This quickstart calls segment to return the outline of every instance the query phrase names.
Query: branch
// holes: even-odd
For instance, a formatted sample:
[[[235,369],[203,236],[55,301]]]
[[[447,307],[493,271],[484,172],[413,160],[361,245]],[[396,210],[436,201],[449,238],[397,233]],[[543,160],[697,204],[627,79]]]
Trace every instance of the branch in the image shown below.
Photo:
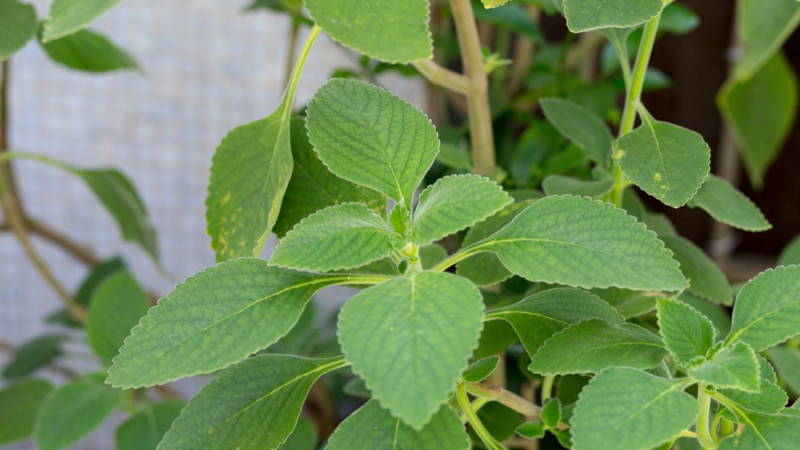
[[[503,388],[497,386],[480,383],[466,383],[465,385],[468,392],[474,395],[496,401],[522,414],[528,420],[538,420],[541,409],[540,407],[513,393]]]
[[[415,67],[421,73],[431,82],[456,92],[467,95],[470,89],[470,84],[468,79],[463,75],[450,70],[441,66],[432,60],[420,60],[413,63]]]

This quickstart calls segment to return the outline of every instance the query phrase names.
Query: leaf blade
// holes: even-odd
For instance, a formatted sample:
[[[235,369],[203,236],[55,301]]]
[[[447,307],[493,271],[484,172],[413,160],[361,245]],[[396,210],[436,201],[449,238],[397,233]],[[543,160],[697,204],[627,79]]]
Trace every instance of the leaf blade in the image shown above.
[[[562,135],[571,140],[583,150],[587,157],[601,165],[607,165],[613,142],[613,138],[608,128],[602,120],[589,110],[571,101],[555,97],[540,99],[541,106],[546,117]]]
[[[593,0],[563,0],[564,15],[566,15],[568,28],[574,33],[603,28],[621,28],[634,26],[645,22],[656,16],[663,8],[663,2],[659,0],[643,0],[639,1],[625,0],[608,0],[600,2]]]
[[[37,23],[36,10],[32,5],[14,0],[4,0],[0,2],[0,61],[4,61],[23,47],[35,34]]]
[[[715,335],[713,325],[705,316],[689,305],[678,300],[664,299],[658,299],[657,304],[658,323],[665,346],[672,355],[677,364],[686,367],[698,356],[704,356],[713,345]]]
[[[84,28],[97,18],[109,10],[122,0],[90,0],[78,2],[70,0],[54,0],[50,8],[47,19],[44,25],[43,41],[46,42],[60,38],[76,32]]]
[[[688,375],[702,382],[721,388],[731,388],[753,393],[759,392],[760,375],[758,361],[754,352],[746,343],[738,342],[732,346],[725,348],[708,360],[703,363],[688,369]]]
[[[704,210],[716,220],[746,231],[762,231],[770,229],[771,225],[766,219],[763,214],[755,204],[723,179],[710,173],[706,180],[697,193],[687,204],[691,207],[698,207]]]

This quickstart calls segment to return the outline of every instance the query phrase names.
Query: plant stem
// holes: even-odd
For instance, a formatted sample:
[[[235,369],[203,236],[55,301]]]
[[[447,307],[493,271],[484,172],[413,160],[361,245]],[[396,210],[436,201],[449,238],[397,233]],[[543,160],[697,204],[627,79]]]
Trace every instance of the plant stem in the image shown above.
[[[711,399],[705,385],[698,385],[698,399],[701,409],[696,428],[698,440],[701,445],[704,449],[712,450],[717,448],[718,444],[716,440],[713,436],[713,432],[709,427],[709,422]]]
[[[635,104],[640,102],[646,72],[654,44],[660,19],[660,13],[645,25],[642,40],[639,47],[630,82],[627,87],[626,99],[618,136],[623,136],[633,130],[636,116]],[[622,197],[626,184],[625,177],[618,163],[614,162],[613,171],[615,182],[612,192],[612,202],[619,208],[622,204]]]
[[[413,63],[416,69],[420,71],[426,79],[435,84],[446,88],[452,91],[467,95],[470,89],[468,79],[463,75],[441,66],[432,60],[419,60]]]
[[[10,85],[9,81],[10,69],[10,64],[8,59],[0,63],[0,156],[8,151],[9,147],[9,89]],[[0,172],[6,177],[8,188],[13,196],[17,199],[17,206],[20,210],[20,214],[22,214],[22,206],[19,201],[17,185],[13,169],[10,162],[0,162]]]
[[[290,81],[292,74],[295,54],[297,49],[300,25],[300,21],[293,14],[290,18],[291,22],[291,26],[289,36],[285,66],[285,70],[283,84],[286,85]]]
[[[500,387],[481,383],[467,383],[465,387],[472,394],[476,396],[487,398],[491,400],[496,401],[518,412],[527,418],[525,420],[538,420],[541,409],[540,407],[513,393]]]
[[[465,76],[469,82],[469,91],[467,95],[467,105],[472,147],[474,170],[478,175],[492,175],[495,171],[495,156],[491,114],[488,96],[488,85],[487,78],[484,68],[483,57],[476,24],[470,0],[450,0],[453,18],[460,47]]]
[[[552,390],[555,377],[554,375],[546,375],[543,380],[541,392],[541,404],[544,405],[552,396]]]
[[[473,429],[487,447],[490,450],[499,450],[503,448],[491,435],[484,426],[473,409],[467,395],[464,382],[457,386],[456,397],[461,408],[471,425]]]

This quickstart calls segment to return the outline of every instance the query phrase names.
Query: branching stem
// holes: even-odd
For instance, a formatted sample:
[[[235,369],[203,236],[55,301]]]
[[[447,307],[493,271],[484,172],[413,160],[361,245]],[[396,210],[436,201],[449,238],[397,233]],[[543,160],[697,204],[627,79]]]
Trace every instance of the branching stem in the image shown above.
[[[465,387],[465,383],[462,383],[457,386],[456,393],[456,397],[459,404],[467,419],[470,423],[473,429],[487,447],[490,450],[502,450],[503,448],[491,435],[486,429],[478,417],[469,400]]]
[[[701,410],[697,422],[697,437],[699,442],[704,449],[712,450],[717,448],[718,444],[713,435],[713,431],[709,427],[709,422],[711,399],[705,385],[698,385],[698,400],[701,406]]]
[[[466,383],[465,387],[468,392],[476,396],[486,398],[500,403],[518,412],[526,417],[526,420],[538,420],[541,411],[540,407],[517,395],[501,387],[479,383]]]

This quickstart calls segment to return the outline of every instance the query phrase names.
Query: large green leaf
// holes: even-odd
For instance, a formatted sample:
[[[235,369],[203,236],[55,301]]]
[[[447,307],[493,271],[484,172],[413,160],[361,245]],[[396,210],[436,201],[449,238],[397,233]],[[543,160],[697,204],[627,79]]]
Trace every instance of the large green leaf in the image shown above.
[[[48,335],[37,336],[21,345],[4,368],[1,376],[6,379],[11,379],[29,375],[48,363],[61,354],[60,346],[61,342],[65,340],[65,336],[48,334]]]
[[[657,306],[658,323],[665,345],[677,364],[686,367],[690,365],[695,358],[705,356],[714,343],[715,333],[711,321],[689,305],[678,300],[664,299],[659,299]]]
[[[796,393],[800,395],[800,349],[786,346],[780,346],[769,349],[767,354],[778,372],[783,383]]]
[[[41,405],[53,389],[49,382],[43,380],[25,379],[8,386],[0,392],[0,445],[13,442],[27,438],[33,433],[35,420]]]
[[[612,323],[599,319],[590,319],[570,326],[554,335],[544,343],[532,357],[528,369],[535,373],[548,374],[597,373],[609,367],[629,367],[645,369],[654,367],[661,363],[667,352],[661,339],[640,326],[624,323]],[[563,356],[569,354],[569,359]]]
[[[664,5],[662,0],[563,0],[563,7],[569,29],[575,33],[601,28],[621,28],[634,26],[646,22],[659,14]]]
[[[126,269],[125,262],[118,256],[103,261],[91,268],[89,274],[83,279],[74,296],[75,301],[87,307],[96,289],[106,281],[110,277],[118,272]]]
[[[36,442],[41,450],[54,450],[63,448],[73,444],[101,424],[115,410],[122,400],[122,391],[113,389],[90,377],[68,383],[55,390],[46,400],[42,406],[36,420],[35,431]]]
[[[681,290],[686,286],[677,264],[653,233],[624,212],[610,204],[576,196],[554,196],[538,200],[516,216],[509,224],[491,236],[467,248],[468,252],[493,251],[510,271],[531,280],[585,287],[606,287],[613,286],[644,290]]]
[[[745,79],[732,78],[725,85],[718,95],[718,104],[726,122],[730,127],[744,161],[751,183],[757,187],[761,186],[765,172],[777,156],[782,146],[792,129],[798,104],[798,81],[793,69],[782,53],[778,52],[766,61],[761,68],[750,77]],[[760,8],[765,11],[773,9],[771,4],[769,8]],[[796,8],[800,19],[800,7]]]
[[[72,69],[90,72],[107,72],[117,70],[141,70],[135,59],[122,49],[117,46],[102,34],[86,29],[58,39],[42,42],[42,47],[53,61]]]
[[[800,266],[780,266],[761,273],[742,287],[736,299],[733,310],[732,329],[726,340],[726,343],[741,341],[749,344],[756,351],[762,351],[800,333]]]
[[[305,0],[304,4],[309,13],[318,25],[335,40],[374,58],[393,63],[407,63],[432,57],[432,39],[428,28],[429,14],[429,6],[427,0],[364,0],[357,2],[346,0]]]
[[[22,48],[34,35],[36,30],[37,22],[36,10],[32,5],[14,0],[0,0],[0,61],[3,61]]]
[[[76,32],[84,28],[97,18],[109,10],[122,0],[85,0],[81,1],[67,0],[54,0],[51,6],[44,28],[43,40],[46,42],[60,38]]]
[[[290,137],[293,162],[292,174],[281,206],[280,215],[272,230],[281,238],[302,219],[315,212],[334,205],[351,202],[362,202],[380,215],[384,215],[386,210],[386,197],[376,191],[360,186],[338,177],[329,171],[319,159],[308,139],[304,118],[295,117],[291,121]]]
[[[710,173],[706,180],[697,193],[687,204],[691,207],[698,207],[704,210],[716,220],[734,227],[748,231],[763,231],[771,228],[771,224],[767,221],[757,206],[748,198],[723,179]]]
[[[482,326],[483,306],[480,293],[475,286],[466,279],[445,272],[421,272],[405,277],[393,279],[367,289],[350,299],[340,311],[338,333],[342,348],[355,373],[362,377],[375,397],[396,416],[415,429],[420,430],[452,392],[473,351],[476,347]]]
[[[621,443],[628,450],[648,449],[673,439],[684,429],[692,425],[700,411],[700,406],[694,398],[682,391],[687,384],[680,380],[667,380],[632,368],[613,368],[600,373],[583,389],[571,420],[572,442],[575,450],[619,450]]]
[[[385,221],[366,206],[359,203],[347,203],[329,207],[305,218],[292,229],[280,242],[272,256],[271,263],[279,266],[314,271],[326,271],[358,267],[387,256],[393,252],[390,236],[391,231]]]
[[[673,252],[673,258],[680,263],[681,271],[689,283],[688,291],[719,304],[732,305],[732,292],[726,277],[719,267],[699,248],[687,239],[675,235],[673,236],[660,236],[666,247]]]
[[[710,166],[710,150],[700,134],[682,127],[670,123],[655,120],[645,115],[642,126],[615,141],[613,157],[628,178],[647,193],[668,205],[675,208],[682,206],[697,193],[708,175]]]
[[[419,430],[414,429],[391,415],[388,411],[381,408],[378,401],[373,398],[339,425],[326,446],[327,450],[361,450],[384,449],[398,450],[403,449],[426,450],[465,450],[471,447],[463,425],[449,405],[443,405],[427,424]]]
[[[146,293],[128,271],[122,270],[113,275],[103,282],[95,291],[91,300],[86,326],[90,345],[97,355],[109,362],[116,356],[125,339],[129,335],[131,330],[147,312],[150,306],[149,299]]]
[[[580,147],[588,158],[600,165],[607,165],[613,142],[613,137],[602,119],[597,116],[591,111],[569,100],[551,97],[540,100],[540,104],[545,115],[560,133]]]
[[[703,298],[696,296],[689,292],[685,291],[677,298],[681,301],[691,306],[705,316],[713,323],[715,331],[715,337],[722,340],[729,333],[731,325],[730,313],[727,309],[719,305],[716,305]]]
[[[270,266],[263,260],[252,258],[241,258],[211,267],[189,278],[157,303],[131,332],[110,370],[107,382],[115,386],[131,388],[165,383],[179,378],[218,370],[272,344],[292,329],[313,293],[323,287],[344,278],[335,276],[318,276]]]
[[[529,355],[534,355],[544,342],[554,334],[573,324],[589,319],[602,319],[611,323],[624,324],[624,318],[610,305],[596,296],[585,291],[571,288],[556,288],[546,290],[532,295],[512,305],[492,310],[486,316],[486,320],[501,319],[510,323],[519,336],[522,343]]]
[[[800,434],[800,416],[792,416],[783,414],[773,415],[751,412],[739,418],[744,426],[741,433],[736,433],[729,437],[720,441],[719,450],[739,450],[743,449],[752,450],[796,450]]]
[[[428,118],[419,110],[385,90],[362,82],[342,79],[332,79],[319,89],[308,107],[307,126],[310,140],[322,161],[332,172],[340,177],[384,193],[410,209],[413,193],[438,154],[439,143],[436,131]]]
[[[775,54],[800,23],[800,4],[795,0],[770,0],[768,8],[762,0],[737,0],[736,26],[745,51],[734,68],[734,77],[740,79],[749,78],[765,64],[767,60]]]
[[[213,156],[210,179],[206,201],[208,232],[212,239],[211,246],[215,250],[217,262],[237,257],[258,255],[277,220],[293,168],[291,145],[291,112],[301,71],[319,29],[314,27],[297,62],[281,102],[275,111],[267,117],[234,129],[224,138]]]
[[[754,352],[747,344],[739,342],[732,346],[722,349],[709,360],[688,369],[688,375],[701,382],[712,385],[716,388],[730,388],[753,393],[759,392],[760,377],[758,361]]]
[[[159,446],[161,450],[197,448],[241,448],[252,449],[277,448],[289,435],[295,427],[305,398],[312,385],[321,375],[346,365],[342,357],[323,359],[309,359],[287,355],[262,355],[247,359],[227,369],[203,388],[181,412]]]
[[[419,245],[424,245],[460,230],[468,227],[491,216],[513,201],[494,181],[487,178],[475,175],[456,175],[442,178],[424,190],[420,195],[418,206],[414,212],[413,235],[413,242]]]
[[[164,435],[169,429],[184,407],[184,403],[179,400],[168,400],[160,403],[144,407],[119,426],[116,432],[115,442],[117,450],[155,450]]]

